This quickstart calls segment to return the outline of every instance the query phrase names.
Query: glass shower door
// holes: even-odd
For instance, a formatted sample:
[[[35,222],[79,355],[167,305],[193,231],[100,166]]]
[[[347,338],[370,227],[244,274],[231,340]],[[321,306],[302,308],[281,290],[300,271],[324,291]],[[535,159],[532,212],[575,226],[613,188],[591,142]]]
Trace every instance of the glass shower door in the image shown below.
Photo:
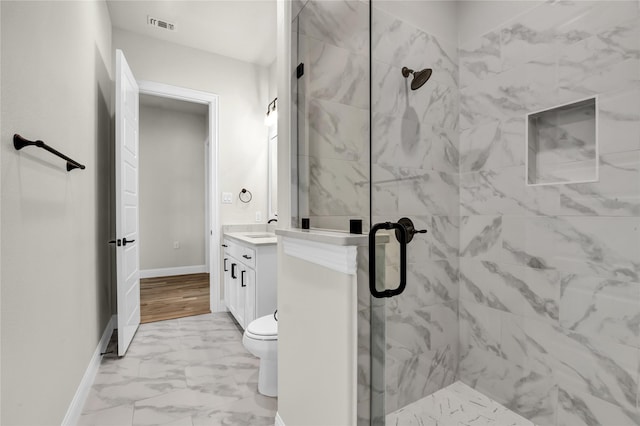
[[[415,19],[406,14],[409,8],[373,0],[370,4],[371,22],[371,215],[372,231],[377,231],[378,241],[371,240],[370,264],[376,264],[370,272],[372,289],[371,308],[371,423],[383,426],[388,415],[454,382],[456,378],[458,355],[457,291],[458,251],[458,226],[457,82],[456,47],[448,44],[414,25]],[[402,239],[403,229],[428,231],[424,233],[406,232]]]
[[[404,217],[410,218],[417,229],[428,229],[407,244],[404,262],[394,229],[378,229],[375,245],[375,294],[371,299],[371,424],[421,424],[416,413],[415,422],[399,421],[399,411],[417,413],[416,404],[443,388],[464,390],[467,403],[480,398],[520,424],[557,425],[639,425],[640,290],[640,5],[637,1],[451,2],[371,1],[371,224],[394,224]],[[445,22],[455,29],[452,43],[443,36]],[[403,293],[384,292],[397,288],[406,265]],[[492,424],[514,424],[492,417]]]

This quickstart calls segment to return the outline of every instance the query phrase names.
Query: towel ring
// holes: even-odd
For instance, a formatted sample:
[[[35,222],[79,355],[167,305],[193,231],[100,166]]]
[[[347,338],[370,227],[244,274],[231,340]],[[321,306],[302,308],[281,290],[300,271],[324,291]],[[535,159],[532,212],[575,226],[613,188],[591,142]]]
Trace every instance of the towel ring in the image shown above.
[[[239,194],[239,200],[244,203],[249,203],[252,199],[252,193],[248,190],[244,188],[243,188]]]

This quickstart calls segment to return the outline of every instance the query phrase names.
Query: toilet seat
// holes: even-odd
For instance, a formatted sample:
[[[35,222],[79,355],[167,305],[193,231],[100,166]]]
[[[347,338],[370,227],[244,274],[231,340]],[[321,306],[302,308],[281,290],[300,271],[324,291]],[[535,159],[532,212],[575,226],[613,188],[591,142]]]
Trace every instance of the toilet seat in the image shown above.
[[[273,316],[274,315],[269,315],[261,317],[255,320],[250,323],[245,331],[247,337],[258,340],[277,340],[277,322]]]

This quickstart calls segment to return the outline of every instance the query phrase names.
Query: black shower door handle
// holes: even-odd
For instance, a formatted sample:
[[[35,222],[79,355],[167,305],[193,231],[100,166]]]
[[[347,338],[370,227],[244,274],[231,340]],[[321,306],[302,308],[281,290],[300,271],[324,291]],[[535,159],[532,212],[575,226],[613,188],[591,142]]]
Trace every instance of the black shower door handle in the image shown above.
[[[400,294],[405,290],[406,284],[406,271],[407,261],[406,257],[407,235],[406,228],[400,223],[385,222],[376,224],[371,229],[369,235],[369,287],[371,295],[377,298],[386,298],[395,296]],[[376,233],[380,230],[390,230],[395,228],[400,246],[400,283],[396,288],[379,291],[376,288]]]

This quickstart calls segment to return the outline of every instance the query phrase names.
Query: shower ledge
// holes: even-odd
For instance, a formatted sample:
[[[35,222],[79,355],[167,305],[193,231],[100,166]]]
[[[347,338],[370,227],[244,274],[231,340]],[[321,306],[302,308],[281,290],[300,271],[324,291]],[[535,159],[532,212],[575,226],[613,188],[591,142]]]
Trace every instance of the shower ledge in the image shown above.
[[[368,243],[368,235],[354,234],[343,232],[312,229],[308,230],[294,229],[277,229],[275,232],[280,238],[284,253],[290,256],[314,263],[345,274],[355,275],[357,271],[357,255],[358,247],[366,247]],[[379,234],[376,237],[376,244],[386,244],[389,240],[389,235]]]
[[[346,232],[322,230],[318,229],[303,230],[301,229],[278,229],[274,232],[279,236],[315,242],[340,246],[365,246],[368,242],[368,235],[358,234],[351,234]]]

